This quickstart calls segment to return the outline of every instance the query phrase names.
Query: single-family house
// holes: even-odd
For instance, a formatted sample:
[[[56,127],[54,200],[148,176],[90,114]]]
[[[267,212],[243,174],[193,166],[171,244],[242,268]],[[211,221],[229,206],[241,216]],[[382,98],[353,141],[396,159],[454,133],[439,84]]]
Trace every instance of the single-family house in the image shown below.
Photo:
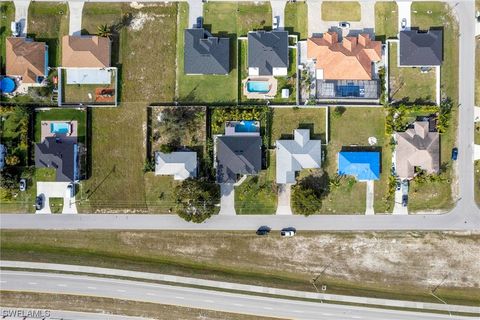
[[[29,38],[21,37],[10,37],[6,39],[6,57],[6,76],[19,77],[23,83],[41,83],[48,75],[48,47],[45,42],[36,42]]]
[[[257,175],[261,169],[262,155],[262,141],[260,136],[246,135],[226,135],[216,137],[215,154],[217,183],[235,183],[237,180],[239,175]]]
[[[429,174],[438,173],[440,169],[440,152],[439,133],[432,129],[429,121],[417,121],[404,132],[399,132],[395,133],[397,144],[395,150],[395,166],[397,175],[401,179],[412,179],[415,174],[415,168],[419,168],[426,171]]]
[[[288,72],[289,59],[288,38],[288,32],[275,30],[269,31],[260,30],[258,31],[250,31],[248,34],[248,72],[249,76],[287,76]]]
[[[316,73],[317,79],[326,80],[372,80],[373,68],[373,63],[378,62],[382,59],[382,42],[371,40],[369,34],[360,34],[357,36],[351,36],[345,37],[339,42],[338,32],[328,32],[320,36],[315,36],[307,39],[307,58],[315,61]]]
[[[61,137],[55,136],[46,137],[42,142],[35,145],[35,168],[54,168],[56,171],[56,181],[65,182],[73,182],[79,180],[79,163],[77,137],[70,137],[62,135]]]
[[[342,151],[338,153],[338,175],[349,175],[354,176],[358,181],[380,180],[380,152],[374,151]]]
[[[178,152],[167,153],[159,152],[155,152],[155,175],[173,175],[174,180],[184,180],[188,178],[192,178],[197,177],[197,153],[189,151],[180,151]]]
[[[230,39],[226,37],[222,38],[212,36],[203,28],[193,28],[191,29],[185,29],[184,66],[184,70],[185,74],[190,75],[214,74],[223,75],[228,74],[230,70]]]
[[[425,31],[415,30],[405,30],[400,32],[399,41],[400,41],[399,50],[399,67],[426,67],[441,66],[443,59],[443,34],[442,30],[432,29]]]
[[[294,132],[294,140],[276,140],[276,182],[279,184],[295,184],[297,180],[295,176],[297,172],[303,169],[321,168],[321,140],[310,140],[310,130],[306,129],[296,129]]]
[[[67,35],[62,37],[62,67],[67,68],[101,68],[110,67],[111,61],[111,42],[109,38],[96,36],[71,36]]]

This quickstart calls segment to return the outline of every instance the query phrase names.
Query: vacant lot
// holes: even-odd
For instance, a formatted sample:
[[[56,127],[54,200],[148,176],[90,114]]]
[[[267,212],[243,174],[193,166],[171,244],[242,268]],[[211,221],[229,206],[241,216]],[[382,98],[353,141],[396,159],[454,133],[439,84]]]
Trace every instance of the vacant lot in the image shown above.
[[[271,318],[234,314],[216,311],[190,308],[175,306],[107,298],[69,295],[23,292],[1,291],[2,302],[2,306],[16,308],[19,304],[26,308],[37,308],[48,310],[61,310],[87,312],[124,315],[162,320],[179,319],[191,319],[214,320],[230,319],[241,320],[252,320],[254,319],[267,320]]]
[[[267,162],[268,164],[268,168],[260,172],[258,176],[252,176],[247,178],[240,186],[235,188],[235,209],[237,214],[274,214],[277,207],[277,200],[276,169],[276,164],[275,151],[269,150]]]
[[[2,2],[0,5],[0,57],[1,55],[0,62],[0,73],[4,74],[5,60],[5,41],[6,37],[11,36],[10,27],[11,22],[15,19],[15,8],[13,2]]]
[[[68,35],[69,19],[68,5],[66,3],[46,2],[31,2],[29,6],[28,19],[28,36],[33,38],[37,41],[41,41],[46,42],[49,48],[49,66],[54,67],[59,66],[61,62],[61,39],[64,35]]]
[[[398,31],[398,10],[396,2],[375,2],[375,35],[377,40],[384,41],[389,38],[396,38]]]
[[[143,171],[146,156],[147,110],[148,103],[173,101],[175,82],[175,59],[176,28],[177,4],[149,4],[140,9],[135,9],[127,5],[122,5],[121,15],[118,5],[114,4],[112,13],[118,12],[120,18],[126,16],[127,20],[119,30],[119,78],[122,83],[120,97],[121,105],[117,108],[98,109],[92,110],[91,125],[91,177],[82,183],[80,195],[82,201],[80,205],[81,209],[88,212],[101,211],[108,212],[112,209],[122,209],[132,211],[147,211],[146,196],[146,178]],[[86,11],[91,22],[98,15],[98,21],[115,21],[107,9],[110,4],[100,4],[101,9],[90,9]],[[158,182],[149,180],[147,185],[153,189]],[[164,36],[158,37],[158,30],[163,30]],[[96,25],[87,21],[83,23],[92,27]],[[87,4],[95,6],[99,4]]]
[[[308,35],[308,7],[306,2],[287,2],[285,9],[285,29],[291,34],[296,34],[299,38],[299,40],[303,40],[307,39]]]
[[[389,141],[385,134],[385,111],[381,108],[346,108],[342,115],[337,115],[332,111],[330,114],[330,140],[326,150],[325,162],[323,165],[330,179],[335,177],[338,169],[337,156],[338,152],[345,146],[355,145],[358,146],[369,146],[368,141],[369,136],[377,138],[377,147],[381,147],[381,179],[375,182],[375,211],[381,213],[389,211],[390,207],[393,203],[386,202],[388,179],[390,174],[391,160],[391,149],[388,145]],[[339,214],[346,213],[356,213],[363,214],[365,210],[366,188],[366,184],[362,182],[357,182],[351,178],[340,179],[340,185],[332,190],[323,202],[322,212]]]
[[[327,1],[323,1],[322,4],[322,13],[321,18],[325,21],[361,21],[361,8],[359,2],[349,1],[341,2]]]
[[[236,11],[232,9],[231,3],[206,3],[204,6],[204,24],[211,33],[223,37],[228,37],[230,40],[230,71],[228,75],[185,75],[184,68],[184,31],[188,24],[188,7],[187,3],[179,3],[179,23],[177,27],[177,62],[178,100],[185,102],[192,102],[225,103],[237,101],[237,63],[236,24],[231,22],[236,20]]]
[[[420,68],[400,67],[397,65],[398,53],[398,46],[395,42],[389,45],[389,91],[390,99],[395,102],[404,101],[402,102],[419,104],[428,103],[435,103],[435,86],[436,81],[435,70],[433,68],[426,73],[421,72]]]
[[[431,233],[405,232],[365,233],[299,233],[293,238],[281,238],[277,233],[261,238],[250,232],[125,232],[103,231],[51,231],[4,231],[0,234],[2,259],[56,263],[66,263],[147,271],[260,285],[305,290],[315,292],[310,280],[317,277],[316,286],[327,285],[326,293],[348,294],[412,300],[421,300],[435,302],[435,298],[430,295],[430,291],[437,287],[436,294],[450,304],[467,304],[478,305],[480,298],[480,261],[475,253],[478,248],[480,239],[478,234]]]
[[[273,117],[271,133],[271,140],[273,145],[276,140],[287,139],[293,139],[293,130],[298,128],[303,129],[310,129],[312,139],[320,139],[324,144],[326,137],[326,108],[314,108],[310,109],[300,108],[275,108],[273,111]]]

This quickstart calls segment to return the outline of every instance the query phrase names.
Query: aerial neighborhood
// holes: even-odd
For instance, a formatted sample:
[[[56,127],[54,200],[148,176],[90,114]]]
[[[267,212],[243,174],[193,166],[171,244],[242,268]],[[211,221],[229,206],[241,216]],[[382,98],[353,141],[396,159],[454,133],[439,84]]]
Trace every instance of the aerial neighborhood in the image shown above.
[[[458,59],[458,24],[448,4],[441,2],[376,2],[375,6],[353,1],[202,2],[191,7],[188,2],[129,3],[125,2],[31,2],[19,11],[16,2],[0,3],[2,17],[1,46],[0,168],[2,176],[0,202],[3,212],[57,213],[62,214],[127,212],[177,214],[189,221],[201,222],[213,215],[317,215],[321,214],[396,215],[445,212],[453,208],[458,198]],[[476,174],[476,194],[479,201],[479,178]]]

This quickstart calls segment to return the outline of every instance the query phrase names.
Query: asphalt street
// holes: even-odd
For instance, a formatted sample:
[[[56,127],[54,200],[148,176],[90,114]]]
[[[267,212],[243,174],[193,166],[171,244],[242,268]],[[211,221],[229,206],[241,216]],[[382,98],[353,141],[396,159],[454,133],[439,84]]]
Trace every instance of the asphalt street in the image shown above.
[[[449,315],[411,312],[373,308],[369,308],[290,300],[230,293],[185,287],[180,287],[136,281],[75,275],[58,274],[2,270],[0,274],[1,289],[6,290],[95,296],[181,306],[195,308],[215,310],[227,312],[297,319],[365,319],[373,320],[380,319],[398,320],[425,319],[453,319]],[[473,318],[455,316],[454,319],[471,319]]]

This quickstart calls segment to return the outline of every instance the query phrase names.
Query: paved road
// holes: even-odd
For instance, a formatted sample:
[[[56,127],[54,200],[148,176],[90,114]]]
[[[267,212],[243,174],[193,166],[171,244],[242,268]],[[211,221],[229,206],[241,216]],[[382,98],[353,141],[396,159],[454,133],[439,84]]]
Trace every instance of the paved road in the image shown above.
[[[156,303],[237,313],[299,319],[367,319],[371,320],[380,319],[452,319],[447,315],[408,312],[393,310],[389,310],[299,301],[221,292],[194,288],[180,287],[136,281],[86,276],[2,270],[1,279],[2,289],[7,290],[96,296]],[[458,319],[473,319],[465,317],[454,317]]]
[[[72,311],[35,309],[11,307],[0,307],[0,318],[8,320],[20,320],[41,319],[40,317],[28,315],[39,315],[46,316],[45,319],[52,320],[125,320],[145,320],[148,318],[135,317],[119,315],[115,315],[102,313],[96,313]]]

